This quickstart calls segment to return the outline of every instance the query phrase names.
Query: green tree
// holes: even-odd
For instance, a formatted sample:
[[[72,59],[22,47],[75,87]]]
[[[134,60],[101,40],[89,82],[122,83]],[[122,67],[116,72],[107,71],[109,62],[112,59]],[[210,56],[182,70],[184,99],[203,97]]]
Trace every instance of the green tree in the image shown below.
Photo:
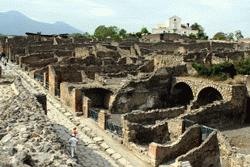
[[[141,32],[137,32],[136,35],[137,38],[141,38],[142,37],[142,33]]]
[[[99,26],[95,29],[94,36],[99,39],[113,38],[117,38],[118,35],[119,37],[119,28],[115,26],[111,26],[107,27],[103,25]]]
[[[149,34],[149,32],[146,27],[142,27],[141,32],[140,30],[141,34]]]
[[[198,31],[197,35],[197,39],[206,40],[208,39],[208,37],[205,32],[203,27],[197,23],[195,23],[191,25],[191,29],[193,30],[197,30]]]
[[[119,32],[119,36],[122,38],[126,38],[127,36],[127,31],[125,29],[121,29]]]
[[[230,33],[226,35],[226,39],[230,41],[233,41],[234,39],[234,33]]]
[[[213,37],[214,40],[226,40],[227,39],[227,35],[225,33],[221,32],[217,32]]]
[[[189,36],[189,38],[194,39],[196,39],[196,35],[191,33]]]
[[[236,40],[240,40],[241,39],[245,37],[243,36],[241,31],[240,30],[236,30],[238,31],[235,31],[235,36]]]

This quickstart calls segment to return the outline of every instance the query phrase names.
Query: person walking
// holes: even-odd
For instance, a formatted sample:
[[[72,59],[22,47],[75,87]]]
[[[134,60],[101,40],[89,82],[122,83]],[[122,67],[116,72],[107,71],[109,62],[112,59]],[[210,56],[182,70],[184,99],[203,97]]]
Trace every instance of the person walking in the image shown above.
[[[71,157],[74,158],[76,153],[76,149],[78,142],[78,140],[74,134],[72,134],[70,140],[69,138],[69,142],[71,150]]]

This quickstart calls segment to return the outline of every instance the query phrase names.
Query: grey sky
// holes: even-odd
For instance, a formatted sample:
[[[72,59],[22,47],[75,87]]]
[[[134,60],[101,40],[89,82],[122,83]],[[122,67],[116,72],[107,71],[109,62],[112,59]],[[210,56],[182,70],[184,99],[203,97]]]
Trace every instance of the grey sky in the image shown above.
[[[0,11],[17,10],[36,20],[52,23],[58,21],[63,21],[72,25],[79,29],[86,31],[93,32],[98,25],[115,25],[119,27],[124,28],[132,32],[138,31],[142,26],[146,26],[150,30],[157,24],[166,22],[168,18],[174,15],[180,16],[183,20],[184,23],[192,23],[197,22],[202,25],[210,36],[219,31],[227,32],[232,32],[236,30],[242,30],[244,36],[250,36],[250,0],[0,0]]]

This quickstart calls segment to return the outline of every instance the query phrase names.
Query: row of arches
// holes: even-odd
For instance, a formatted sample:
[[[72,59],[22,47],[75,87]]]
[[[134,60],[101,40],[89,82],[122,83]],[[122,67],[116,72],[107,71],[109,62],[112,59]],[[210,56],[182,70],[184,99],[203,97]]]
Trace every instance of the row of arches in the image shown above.
[[[191,102],[190,101],[194,100],[194,95],[192,90],[190,86],[187,84],[183,82],[180,82],[175,85],[172,90],[172,95],[174,99],[175,97],[175,102],[179,105],[187,105]],[[212,87],[207,87],[203,89],[198,93],[196,101],[199,106],[200,104],[200,106],[208,104],[218,100],[222,100],[223,98],[223,97],[220,92],[216,89]]]
[[[113,94],[113,92],[109,90],[101,88],[92,88],[83,91],[84,95],[88,97],[91,101],[91,107],[97,108],[108,109],[109,109],[110,105],[110,99]],[[180,82],[176,84],[175,84],[171,92],[171,96],[174,100],[175,105],[189,105],[192,100],[194,100],[194,94],[191,87],[186,83],[184,82]],[[216,89],[212,87],[206,87],[199,92],[196,98],[195,97],[196,102],[199,106],[206,105],[215,101],[224,99],[220,92]]]

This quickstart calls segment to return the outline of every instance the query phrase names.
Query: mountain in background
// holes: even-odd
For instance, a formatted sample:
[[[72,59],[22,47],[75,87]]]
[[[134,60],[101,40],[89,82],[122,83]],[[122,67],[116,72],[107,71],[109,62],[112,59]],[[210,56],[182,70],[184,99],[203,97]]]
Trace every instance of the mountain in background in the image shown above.
[[[32,20],[32,19],[17,11],[11,11],[7,12],[0,12],[0,34],[9,35],[23,35],[27,32],[30,32],[35,33],[40,32],[43,34],[57,34],[70,33],[68,34],[75,33],[81,33],[81,31],[63,22],[57,22],[53,24],[40,22],[38,21]]]

